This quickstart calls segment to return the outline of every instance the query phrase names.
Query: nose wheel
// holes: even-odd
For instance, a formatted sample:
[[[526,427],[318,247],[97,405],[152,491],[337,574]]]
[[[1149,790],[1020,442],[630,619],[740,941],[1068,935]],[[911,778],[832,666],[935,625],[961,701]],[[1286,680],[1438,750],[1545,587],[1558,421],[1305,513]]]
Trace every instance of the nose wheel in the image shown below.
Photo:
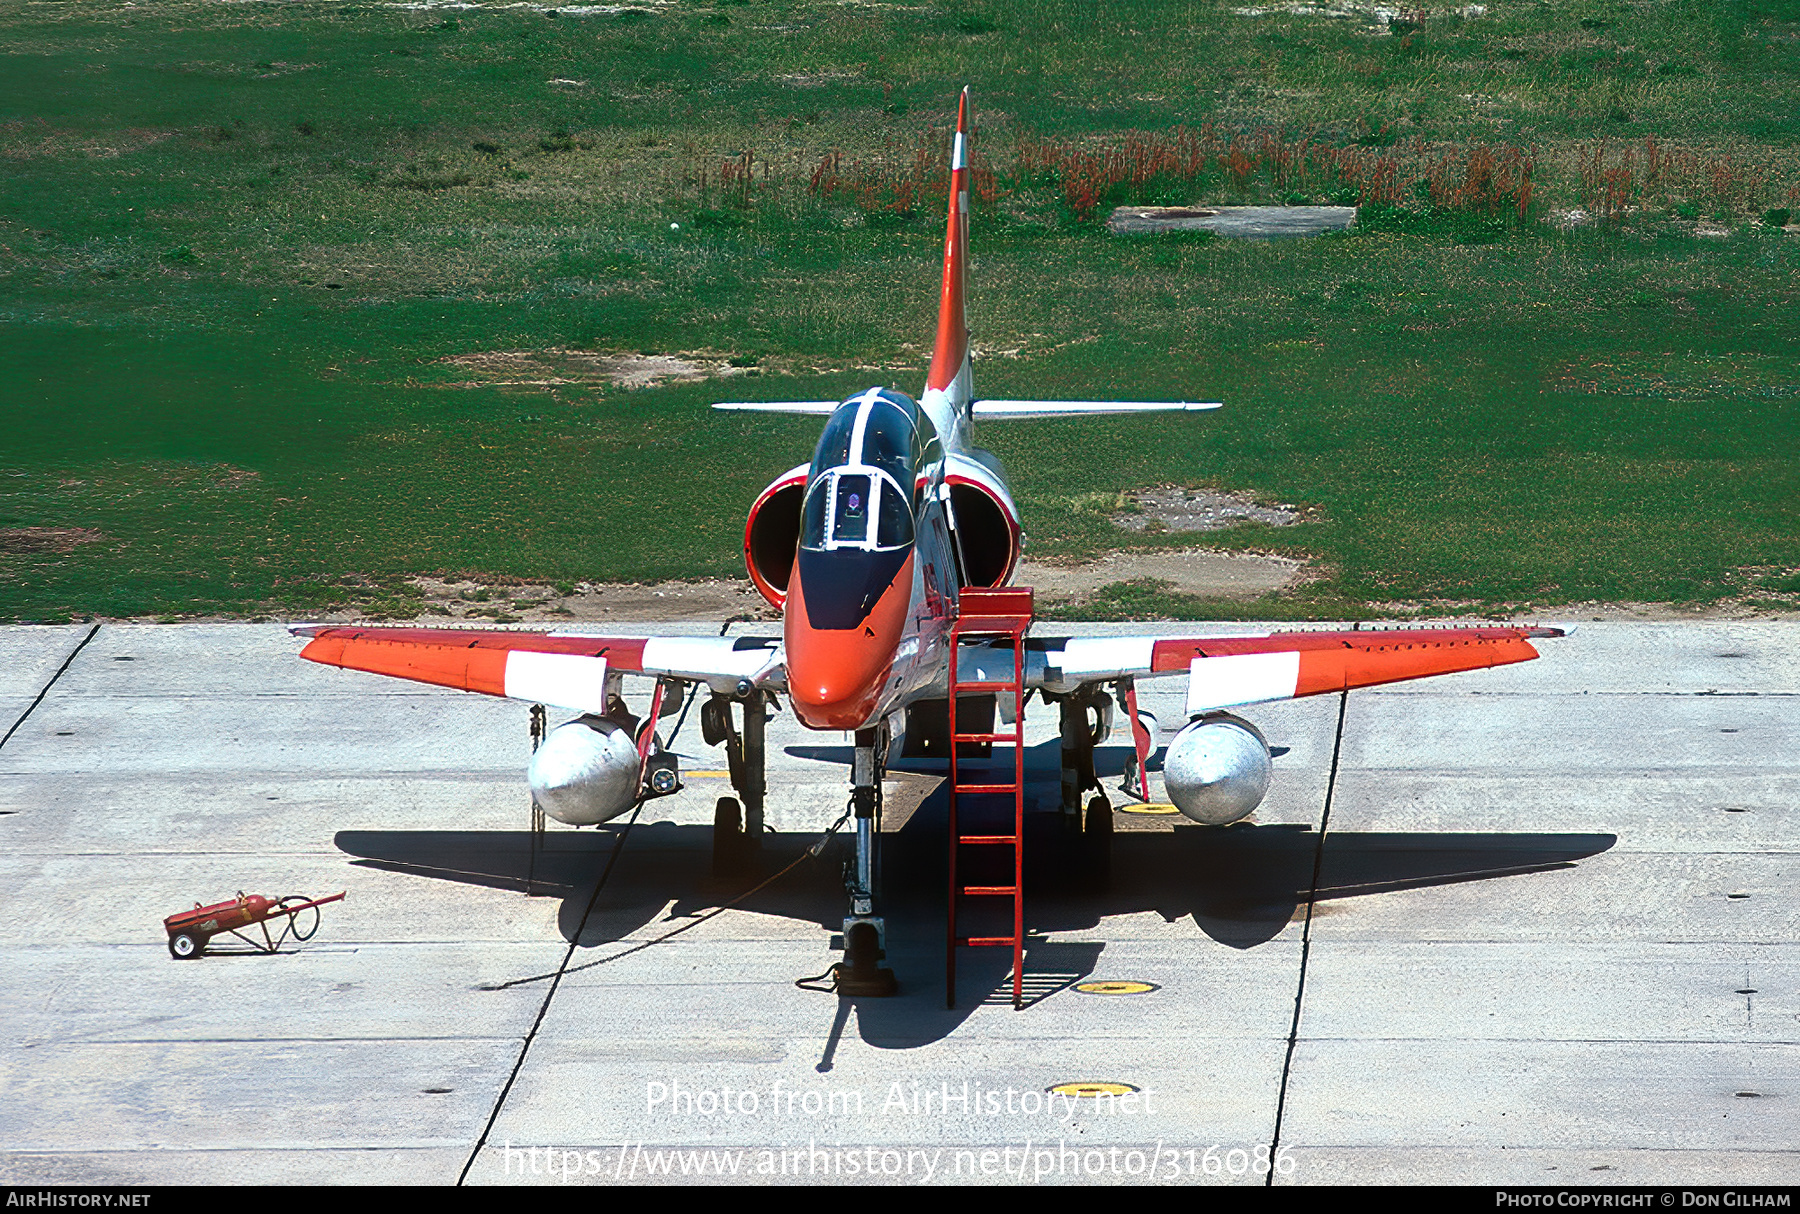
[[[892,969],[880,964],[886,953],[881,946],[879,920],[852,921],[845,930],[845,958],[836,968],[836,990],[842,996],[883,997],[897,994],[897,979]]]

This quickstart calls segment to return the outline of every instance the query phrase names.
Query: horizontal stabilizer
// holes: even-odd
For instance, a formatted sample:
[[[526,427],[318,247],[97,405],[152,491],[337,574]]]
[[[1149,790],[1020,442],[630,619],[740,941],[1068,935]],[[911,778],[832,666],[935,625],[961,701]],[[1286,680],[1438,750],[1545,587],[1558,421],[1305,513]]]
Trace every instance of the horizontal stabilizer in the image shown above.
[[[973,405],[973,416],[979,419],[1021,419],[1176,411],[1193,412],[1214,410],[1222,407],[1219,402],[1082,401],[990,400],[976,400]]]
[[[749,411],[809,415],[831,415],[841,402],[835,401],[782,401],[778,402],[719,402],[712,405],[713,409],[731,411]]]

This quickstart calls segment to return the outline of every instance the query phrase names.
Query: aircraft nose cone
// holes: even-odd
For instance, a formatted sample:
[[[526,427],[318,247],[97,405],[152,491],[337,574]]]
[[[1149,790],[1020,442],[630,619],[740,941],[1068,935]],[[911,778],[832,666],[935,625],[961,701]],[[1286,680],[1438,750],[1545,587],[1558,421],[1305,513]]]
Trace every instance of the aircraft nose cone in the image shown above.
[[[788,690],[796,715],[807,725],[817,729],[854,729],[864,727],[875,707],[885,672],[893,659],[891,647],[885,655],[860,646],[843,644],[843,640],[870,640],[858,630],[840,639],[810,628],[798,647],[791,636],[788,641]]]
[[[910,579],[900,576],[860,622],[849,628],[816,628],[809,622],[803,580],[797,568],[783,612],[789,698],[796,716],[810,728],[853,730],[871,725],[900,640]]]

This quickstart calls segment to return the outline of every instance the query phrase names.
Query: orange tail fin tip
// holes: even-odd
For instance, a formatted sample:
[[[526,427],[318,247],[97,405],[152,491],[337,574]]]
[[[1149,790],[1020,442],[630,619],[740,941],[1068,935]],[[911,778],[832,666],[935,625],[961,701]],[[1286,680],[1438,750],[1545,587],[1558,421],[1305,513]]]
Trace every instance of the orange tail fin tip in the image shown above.
[[[943,277],[937,338],[926,387],[950,394],[953,404],[961,408],[969,397],[968,382],[969,339],[965,309],[965,280],[968,227],[968,183],[969,91],[966,85],[960,96],[956,129],[953,139]],[[961,392],[955,390],[960,380]]]

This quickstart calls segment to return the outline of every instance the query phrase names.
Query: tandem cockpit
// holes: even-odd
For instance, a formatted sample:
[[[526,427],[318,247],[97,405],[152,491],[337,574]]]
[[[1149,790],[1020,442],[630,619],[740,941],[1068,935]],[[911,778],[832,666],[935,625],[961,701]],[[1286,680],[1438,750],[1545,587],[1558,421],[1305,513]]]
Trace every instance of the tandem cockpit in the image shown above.
[[[889,389],[871,389],[842,403],[826,424],[809,471],[802,510],[800,550],[816,552],[903,550],[913,546],[917,475],[922,452],[919,407],[908,395]]]
[[[811,628],[832,630],[860,628],[914,551],[917,475],[924,453],[919,406],[909,396],[891,389],[872,388],[839,404],[826,424],[807,477],[795,566],[806,588],[806,612]]]

